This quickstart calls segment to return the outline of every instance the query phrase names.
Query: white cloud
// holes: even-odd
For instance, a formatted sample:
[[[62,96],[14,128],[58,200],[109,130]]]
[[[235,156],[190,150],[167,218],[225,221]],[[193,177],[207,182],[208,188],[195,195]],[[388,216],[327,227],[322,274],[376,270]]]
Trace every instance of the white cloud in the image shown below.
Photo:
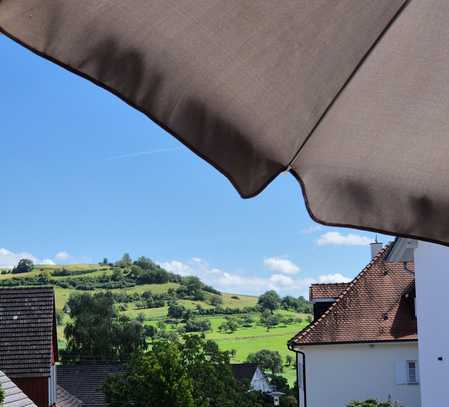
[[[60,251],[55,255],[55,259],[60,260],[66,260],[70,258],[72,256],[66,251]]]
[[[374,241],[374,240],[366,236],[354,234],[349,233],[345,235],[338,232],[326,232],[320,236],[316,243],[320,246],[331,245],[357,246],[364,246],[368,245]]]
[[[331,274],[323,275],[319,276],[319,280],[318,278],[319,283],[346,283],[351,281],[352,279],[343,275],[340,273],[334,273],[336,274]]]
[[[160,263],[161,267],[162,267],[168,271],[177,274],[185,276],[191,273],[191,267],[186,264],[176,260]]]
[[[4,248],[0,248],[0,268],[11,268],[17,265],[18,262],[22,259],[27,259],[32,260],[34,264],[55,264],[49,259],[41,260],[37,258],[30,253],[26,252],[13,252],[9,250]],[[50,261],[53,263],[48,263]]]
[[[45,259],[41,261],[40,264],[45,265],[55,265],[55,262],[53,260],[49,259]]]
[[[275,272],[287,274],[294,274],[300,271],[300,268],[296,264],[289,260],[278,257],[265,258],[264,263],[265,267]]]
[[[158,263],[163,267],[169,271],[185,276],[192,275],[199,277],[204,283],[208,284],[221,291],[230,293],[258,295],[268,290],[276,290],[280,295],[307,296],[310,285],[322,281],[327,281],[333,277],[327,276],[318,277],[318,279],[309,277],[303,278],[295,277],[294,273],[286,274],[278,271],[266,276],[252,275],[248,273],[243,273],[229,272],[216,267],[210,266],[207,261],[199,257],[195,257],[187,261],[173,260]],[[340,276],[334,277],[336,281]]]
[[[292,278],[291,277],[280,274],[273,274],[270,278],[270,282],[277,285],[284,286],[288,286],[293,284],[294,282]]]
[[[303,234],[307,235],[316,233],[322,230],[323,228],[322,226],[317,224],[314,224],[301,230],[301,234]]]

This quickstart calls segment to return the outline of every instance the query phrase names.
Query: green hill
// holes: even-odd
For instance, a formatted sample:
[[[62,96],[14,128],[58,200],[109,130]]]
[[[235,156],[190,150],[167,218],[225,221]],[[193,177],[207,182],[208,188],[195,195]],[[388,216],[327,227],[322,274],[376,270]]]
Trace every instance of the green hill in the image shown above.
[[[277,350],[284,359],[288,354],[293,355],[287,348],[287,341],[307,324],[309,316],[297,309],[281,308],[275,312],[278,323],[274,323],[269,329],[262,324],[261,313],[257,307],[258,297],[246,295],[222,293],[204,284],[197,278],[182,277],[168,272],[146,258],[140,263],[136,262],[128,264],[73,264],[61,266],[45,265],[36,265],[29,271],[21,273],[14,273],[10,270],[0,270],[0,287],[51,285],[55,288],[56,306],[59,315],[58,338],[60,347],[65,347],[64,327],[69,317],[63,312],[70,295],[78,293],[108,291],[113,294],[118,312],[132,319],[138,319],[147,326],[163,326],[168,332],[186,329],[185,321],[168,318],[168,305],[174,302],[182,307],[197,321],[209,321],[210,327],[205,333],[207,337],[216,341],[222,350],[235,350],[234,362],[244,362],[248,355],[262,349]],[[292,384],[295,379],[295,371],[293,367],[284,367],[284,374]],[[219,327],[231,319],[236,325],[235,330],[225,332]]]

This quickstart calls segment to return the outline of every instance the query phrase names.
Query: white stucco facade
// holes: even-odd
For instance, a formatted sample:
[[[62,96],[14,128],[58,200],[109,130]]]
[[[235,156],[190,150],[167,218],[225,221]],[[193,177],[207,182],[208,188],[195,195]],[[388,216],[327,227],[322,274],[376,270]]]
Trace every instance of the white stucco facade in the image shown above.
[[[415,255],[416,287],[419,347],[421,376],[422,400],[422,407],[449,406],[449,316],[448,312],[449,264],[449,248],[431,243],[419,242]]]
[[[306,371],[307,407],[346,407],[351,400],[365,400],[371,398],[376,398],[383,401],[390,398],[394,401],[399,401],[401,407],[420,407],[420,386],[416,384],[406,384],[406,362],[418,360],[418,345],[415,341],[406,343],[362,344],[351,344],[306,346],[299,349],[306,354]],[[305,406],[301,387],[300,394],[301,407]],[[297,353],[299,367],[302,363],[302,355]],[[437,407],[436,403],[431,407]]]
[[[250,388],[255,391],[259,391],[264,393],[268,393],[272,391],[272,389],[267,379],[267,378],[261,370],[261,369],[257,367],[257,368],[252,379],[250,384]]]

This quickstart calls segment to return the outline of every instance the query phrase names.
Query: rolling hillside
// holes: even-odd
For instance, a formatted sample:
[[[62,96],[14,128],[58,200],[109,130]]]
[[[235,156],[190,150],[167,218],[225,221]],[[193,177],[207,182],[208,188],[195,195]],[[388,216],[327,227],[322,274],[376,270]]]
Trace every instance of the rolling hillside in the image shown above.
[[[148,276],[134,275],[122,266],[90,264],[73,264],[61,266],[36,265],[29,272],[14,274],[9,270],[0,270],[0,286],[52,285],[55,289],[56,297],[56,306],[60,319],[58,329],[59,347],[65,347],[64,327],[69,318],[64,312],[64,308],[70,296],[75,293],[93,293],[107,290],[114,294],[118,311],[132,319],[138,319],[147,326],[162,326],[169,331],[176,331],[184,326],[181,322],[168,318],[168,305],[172,300],[170,296],[175,296],[176,304],[183,306],[185,310],[190,310],[195,319],[201,321],[208,320],[211,326],[205,333],[207,338],[215,340],[222,350],[235,350],[233,361],[244,362],[248,355],[262,349],[278,351],[284,360],[288,354],[293,355],[287,348],[287,340],[306,325],[309,316],[290,309],[281,309],[275,312],[280,322],[269,329],[261,323],[261,312],[256,308],[258,297],[238,294],[221,293],[201,283],[200,289],[192,293],[185,289],[193,284],[182,277],[168,273],[168,282],[166,276],[157,283],[145,283]],[[251,322],[245,324],[241,323],[234,331],[225,332],[219,327],[231,319],[238,322],[246,318]],[[292,385],[295,378],[295,369],[289,366],[284,368],[284,374]],[[159,266],[155,266],[155,272],[164,275],[165,271],[161,272]]]

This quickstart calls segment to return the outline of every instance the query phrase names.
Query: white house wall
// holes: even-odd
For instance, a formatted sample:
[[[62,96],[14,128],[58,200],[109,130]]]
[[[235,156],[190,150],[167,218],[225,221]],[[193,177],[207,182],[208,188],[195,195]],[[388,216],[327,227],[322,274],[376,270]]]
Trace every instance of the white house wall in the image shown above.
[[[431,243],[419,242],[415,255],[417,302],[418,330],[421,366],[422,407],[430,407],[449,406],[449,316],[448,312],[449,266],[449,248]]]
[[[346,407],[351,400],[365,400],[371,398],[386,400],[391,396],[392,400],[401,401],[403,407],[420,407],[420,385],[397,384],[397,367],[409,360],[418,360],[418,343],[402,343],[400,344],[377,344],[372,346],[365,344],[331,345],[309,346],[300,348],[306,355],[307,407]],[[302,356],[298,353],[298,362],[302,363]]]

